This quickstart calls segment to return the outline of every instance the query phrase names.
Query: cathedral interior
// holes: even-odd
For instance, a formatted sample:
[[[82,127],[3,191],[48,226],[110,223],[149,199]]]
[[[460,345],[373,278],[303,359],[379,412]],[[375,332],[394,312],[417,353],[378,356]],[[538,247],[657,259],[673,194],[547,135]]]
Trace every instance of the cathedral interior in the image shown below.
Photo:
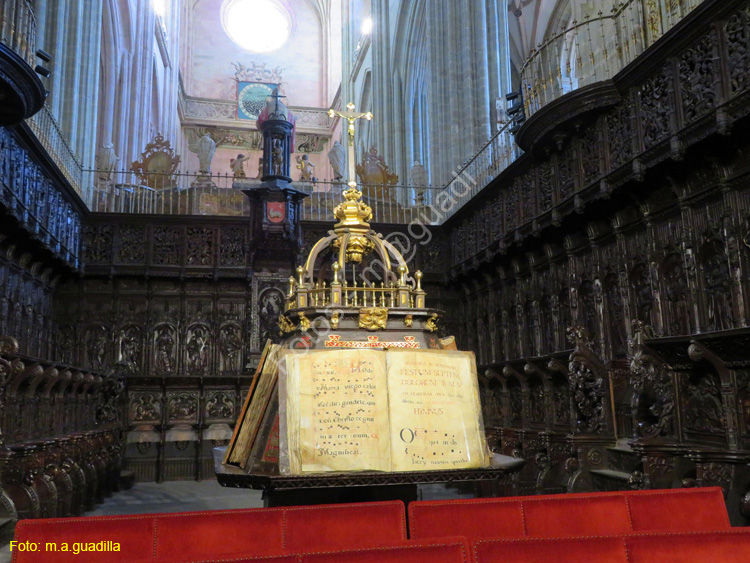
[[[720,486],[732,525],[750,526],[750,129],[750,2],[745,0],[128,0],[2,0],[0,12],[0,544],[8,543],[17,520],[80,515],[132,483],[216,480],[212,449],[228,443],[267,340],[279,341],[290,279],[316,242],[327,234],[353,168],[377,229],[422,276],[429,307],[444,311],[436,327],[441,337],[454,336],[459,349],[475,352],[485,431],[491,452],[525,461],[519,472],[465,491],[490,497]],[[269,99],[283,103],[295,121],[286,168],[296,196],[274,203],[255,188],[282,164],[259,130]],[[352,145],[347,138],[347,115],[357,115]]]

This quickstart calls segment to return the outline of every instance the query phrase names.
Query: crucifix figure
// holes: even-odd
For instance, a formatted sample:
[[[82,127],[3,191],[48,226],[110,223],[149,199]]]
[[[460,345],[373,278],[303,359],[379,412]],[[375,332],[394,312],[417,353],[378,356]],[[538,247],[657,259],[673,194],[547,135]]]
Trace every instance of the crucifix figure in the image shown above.
[[[348,157],[349,187],[356,188],[355,163],[354,138],[355,134],[355,122],[360,119],[372,120],[373,116],[372,112],[362,113],[355,112],[355,104],[350,102],[347,106],[347,111],[343,112],[339,112],[333,109],[328,109],[328,116],[332,118],[336,116],[346,119],[348,123],[348,132],[349,144]]]

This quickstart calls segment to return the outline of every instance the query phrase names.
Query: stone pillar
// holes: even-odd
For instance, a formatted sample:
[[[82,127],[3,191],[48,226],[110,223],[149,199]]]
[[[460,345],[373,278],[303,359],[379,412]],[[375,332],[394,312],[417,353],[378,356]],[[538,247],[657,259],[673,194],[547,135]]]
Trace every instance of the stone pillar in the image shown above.
[[[353,63],[354,45],[354,39],[352,31],[352,15],[354,11],[352,4],[353,0],[343,0],[342,5],[342,46],[341,50],[342,62],[342,71],[341,94],[340,102],[343,110],[349,102],[355,102],[354,97],[354,86],[351,80],[351,75]],[[348,138],[346,138],[346,130],[347,126],[344,121],[341,126],[344,137],[341,141],[345,148],[348,148]],[[349,170],[349,151],[345,150],[345,165],[344,170]]]
[[[429,124],[431,137],[430,160],[433,184],[442,184],[446,176],[447,135],[448,131],[445,122],[449,109],[446,98],[445,78],[442,74],[444,56],[445,58],[444,47],[440,48],[444,41],[443,26],[443,13],[445,9],[445,2],[428,2],[426,9],[430,64],[430,81],[428,93],[430,110],[429,115],[430,119]]]
[[[486,4],[485,0],[475,0],[468,7],[471,18],[471,27],[468,31],[468,42],[463,51],[463,55],[468,58],[468,64],[473,62],[474,88],[472,99],[475,104],[472,123],[474,129],[473,133],[472,146],[478,149],[491,135],[490,121],[494,112],[494,101],[489,95],[489,83],[490,71],[488,53],[488,46],[489,40],[487,22]]]
[[[394,162],[394,150],[393,136],[395,127],[402,125],[395,120],[396,115],[390,110],[393,99],[392,83],[393,79],[393,71],[391,58],[389,2],[382,0],[375,0],[372,4],[372,19],[374,25],[371,42],[371,52],[373,73],[372,78],[372,110],[376,119],[373,126],[373,143],[388,162]]]
[[[71,129],[71,146],[80,158],[84,168],[93,168],[94,164],[96,147],[92,140],[97,129],[99,98],[99,80],[101,53],[102,2],[91,3],[81,0],[79,7],[79,22],[81,27],[87,31],[83,35],[80,47],[77,94],[75,98],[71,100],[72,110],[78,115],[75,125],[75,129]]]

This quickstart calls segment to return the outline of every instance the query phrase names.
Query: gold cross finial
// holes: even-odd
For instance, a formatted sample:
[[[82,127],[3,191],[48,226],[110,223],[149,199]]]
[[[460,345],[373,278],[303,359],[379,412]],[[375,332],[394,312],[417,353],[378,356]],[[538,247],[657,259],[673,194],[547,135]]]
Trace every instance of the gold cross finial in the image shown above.
[[[332,118],[337,116],[347,120],[348,124],[349,152],[348,150],[349,162],[349,180],[348,184],[350,188],[356,188],[354,143],[355,135],[355,125],[356,121],[363,118],[369,121],[373,119],[373,115],[371,112],[361,113],[355,112],[356,107],[353,102],[347,103],[347,112],[339,112],[332,108],[328,110],[328,116]]]

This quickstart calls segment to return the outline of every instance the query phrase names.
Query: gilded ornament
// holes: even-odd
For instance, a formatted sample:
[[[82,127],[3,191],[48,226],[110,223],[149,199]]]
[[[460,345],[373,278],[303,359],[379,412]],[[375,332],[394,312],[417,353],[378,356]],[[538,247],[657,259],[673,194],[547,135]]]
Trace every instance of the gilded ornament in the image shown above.
[[[310,321],[307,318],[304,313],[299,313],[299,329],[304,332],[308,331],[310,329],[311,325]]]
[[[438,314],[433,314],[427,321],[425,325],[425,327],[428,331],[432,332],[436,332],[438,330],[437,323]]]
[[[404,319],[404,323],[405,327],[410,328],[412,328],[413,322],[413,315],[409,314],[410,315],[406,315]]]
[[[280,315],[278,325],[283,335],[284,334],[294,331],[295,328],[291,320],[284,315]]]
[[[345,254],[347,263],[354,263],[358,264],[362,262],[362,259],[373,251],[375,247],[375,243],[364,235],[350,234],[346,241]],[[333,242],[332,246],[336,249],[341,248],[342,239],[340,238]]]
[[[386,328],[388,317],[388,308],[366,308],[360,310],[359,319],[359,328],[361,328],[372,331],[382,330]]]
[[[335,330],[338,329],[339,324],[340,320],[340,316],[339,312],[334,312],[330,320],[330,324],[331,328]]]

